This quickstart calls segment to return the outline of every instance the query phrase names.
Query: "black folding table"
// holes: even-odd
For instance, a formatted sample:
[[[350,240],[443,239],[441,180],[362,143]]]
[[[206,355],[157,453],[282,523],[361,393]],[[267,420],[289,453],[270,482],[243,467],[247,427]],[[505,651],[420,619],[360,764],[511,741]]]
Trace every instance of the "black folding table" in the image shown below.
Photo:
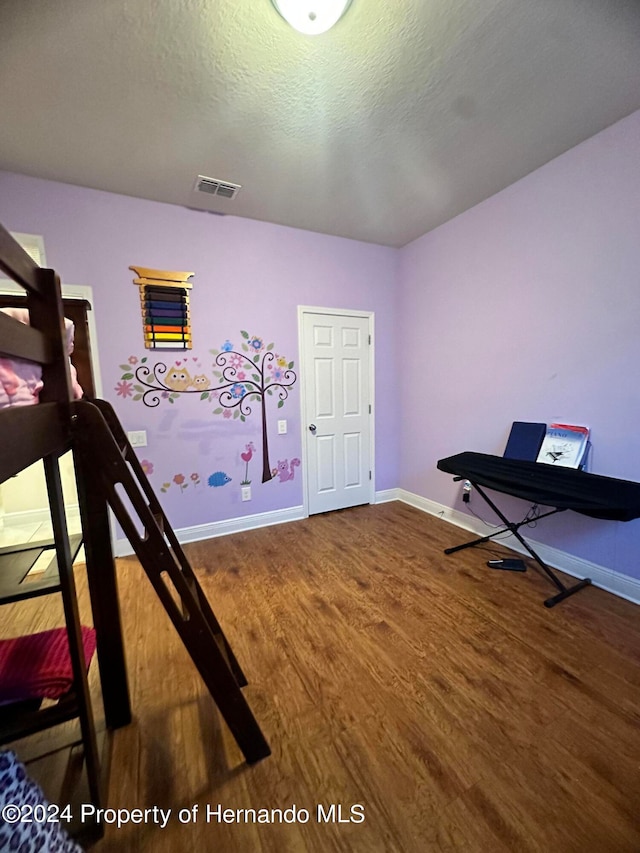
[[[465,452],[437,461],[438,470],[454,475],[457,480],[467,479],[479,494],[505,524],[504,528],[488,535],[445,550],[448,554],[489,541],[494,537],[508,531],[518,539],[559,592],[544,602],[545,606],[552,607],[590,584],[591,580],[587,578],[569,587],[565,586],[551,569],[544,562],[519,532],[519,528],[529,521],[525,520],[515,523],[508,520],[482,487],[554,508],[536,517],[540,519],[569,509],[594,518],[621,521],[629,521],[640,517],[640,483],[607,477],[569,468],[534,462],[515,460],[481,453]]]

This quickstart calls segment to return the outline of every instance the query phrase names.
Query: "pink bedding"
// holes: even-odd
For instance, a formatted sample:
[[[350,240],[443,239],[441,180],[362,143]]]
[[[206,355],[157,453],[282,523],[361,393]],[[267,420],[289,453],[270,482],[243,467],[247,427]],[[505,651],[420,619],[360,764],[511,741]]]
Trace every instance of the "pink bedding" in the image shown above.
[[[41,365],[19,359],[0,358],[0,408],[5,408],[9,406],[20,406],[36,404],[39,400],[39,394],[43,387]],[[3,312],[23,323],[29,324],[29,315],[27,310],[23,308],[1,308]],[[72,321],[65,318],[67,352],[71,354],[73,350],[74,326]],[[83,391],[78,382],[75,367],[70,363],[71,378],[74,398],[79,400],[83,395]]]

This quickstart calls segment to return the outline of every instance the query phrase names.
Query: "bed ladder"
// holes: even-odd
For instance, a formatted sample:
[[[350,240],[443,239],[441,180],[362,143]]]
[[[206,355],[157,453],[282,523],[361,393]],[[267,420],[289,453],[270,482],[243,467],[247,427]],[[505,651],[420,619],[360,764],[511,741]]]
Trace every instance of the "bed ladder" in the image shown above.
[[[72,402],[72,418],[77,451],[91,467],[100,489],[129,541],[247,762],[252,763],[270,755],[270,748],[240,688],[246,686],[247,680],[178,541],[111,405],[104,400],[93,399]],[[145,532],[141,535],[118,491],[123,491],[134,510]]]

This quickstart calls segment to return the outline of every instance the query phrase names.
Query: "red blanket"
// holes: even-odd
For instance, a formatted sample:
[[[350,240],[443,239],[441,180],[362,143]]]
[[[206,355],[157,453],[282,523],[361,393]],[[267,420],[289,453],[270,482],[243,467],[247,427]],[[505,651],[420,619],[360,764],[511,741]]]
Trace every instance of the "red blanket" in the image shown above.
[[[58,699],[73,687],[73,674],[66,629],[60,628],[21,637],[0,641],[0,702],[10,702],[33,698]],[[88,668],[95,650],[96,642],[94,628],[81,628],[85,660]]]

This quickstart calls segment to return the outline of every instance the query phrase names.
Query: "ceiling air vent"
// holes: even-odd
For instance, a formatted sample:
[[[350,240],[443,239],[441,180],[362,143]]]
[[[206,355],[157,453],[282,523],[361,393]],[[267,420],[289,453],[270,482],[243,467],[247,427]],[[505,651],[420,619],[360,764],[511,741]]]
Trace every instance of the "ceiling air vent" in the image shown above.
[[[219,196],[226,199],[233,199],[236,195],[241,187],[240,185],[200,175],[199,175],[196,182],[195,191],[214,196]]]

